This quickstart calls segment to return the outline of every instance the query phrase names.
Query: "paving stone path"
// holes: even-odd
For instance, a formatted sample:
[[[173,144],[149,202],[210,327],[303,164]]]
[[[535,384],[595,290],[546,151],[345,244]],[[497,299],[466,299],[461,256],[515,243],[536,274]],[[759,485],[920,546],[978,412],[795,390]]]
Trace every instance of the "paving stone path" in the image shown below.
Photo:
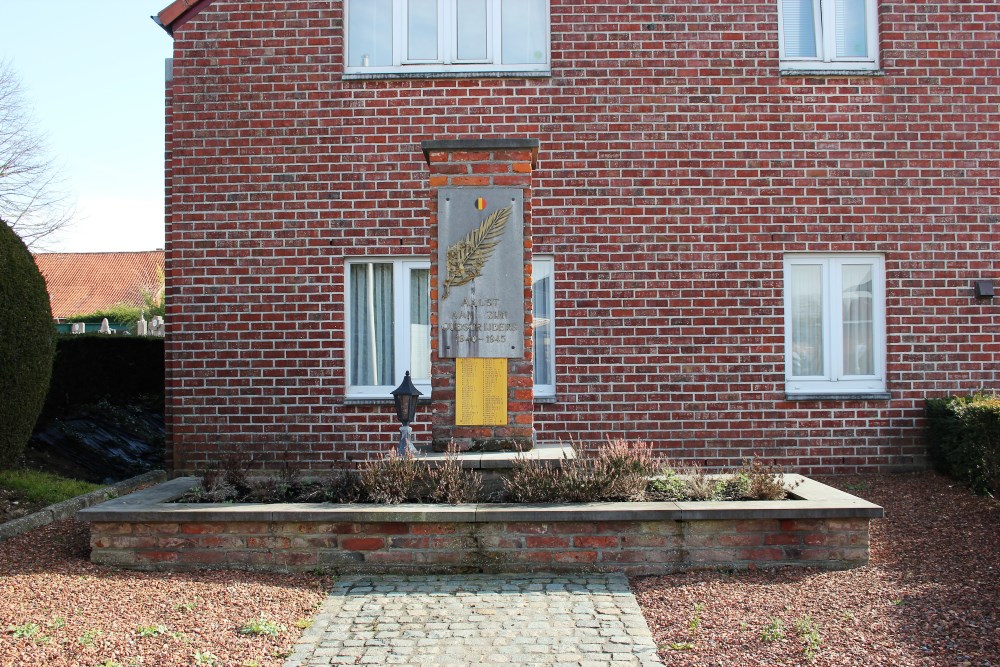
[[[284,667],[355,664],[435,665],[512,665],[558,667],[662,666],[649,630],[624,575],[618,574],[569,575],[520,575],[356,576],[341,579],[323,604],[313,626],[306,631]]]

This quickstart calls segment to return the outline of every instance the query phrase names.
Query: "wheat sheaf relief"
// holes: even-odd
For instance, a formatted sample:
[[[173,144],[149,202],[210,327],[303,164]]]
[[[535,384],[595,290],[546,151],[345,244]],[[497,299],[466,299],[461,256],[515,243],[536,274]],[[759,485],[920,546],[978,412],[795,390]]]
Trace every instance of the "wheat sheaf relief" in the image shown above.
[[[513,205],[497,210],[488,216],[479,227],[468,234],[465,238],[448,248],[446,255],[446,268],[447,272],[444,282],[444,293],[442,298],[447,298],[451,289],[468,283],[482,274],[483,268],[492,255],[502,236],[513,209]]]

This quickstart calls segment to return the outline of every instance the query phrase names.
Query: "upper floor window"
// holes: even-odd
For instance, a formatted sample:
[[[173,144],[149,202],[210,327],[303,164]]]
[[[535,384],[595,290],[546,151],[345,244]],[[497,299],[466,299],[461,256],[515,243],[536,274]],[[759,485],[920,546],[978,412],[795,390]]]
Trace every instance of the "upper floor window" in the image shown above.
[[[886,348],[884,262],[882,256],[854,254],[828,255],[788,255],[784,262],[786,373],[786,394],[869,394],[885,392],[885,352]]]
[[[878,68],[877,12],[875,0],[779,0],[779,33],[780,67],[785,69],[872,70]]]
[[[347,74],[536,71],[549,71],[549,0],[347,0],[346,70]]]

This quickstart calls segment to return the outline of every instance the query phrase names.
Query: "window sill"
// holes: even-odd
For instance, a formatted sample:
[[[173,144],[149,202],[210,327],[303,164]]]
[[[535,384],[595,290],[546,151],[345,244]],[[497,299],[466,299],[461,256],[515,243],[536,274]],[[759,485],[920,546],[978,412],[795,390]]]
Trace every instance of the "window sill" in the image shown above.
[[[364,405],[368,406],[383,405],[394,405],[394,398],[366,397],[345,397],[342,402],[343,405]],[[429,405],[432,401],[431,397],[422,397],[418,398],[418,405]]]
[[[347,81],[416,79],[457,79],[480,78],[550,78],[552,75],[551,71],[528,71],[489,70],[485,71],[451,71],[429,72],[397,72],[365,73],[342,73],[342,80]]]
[[[553,404],[557,403],[557,396],[554,395],[550,396],[535,396],[532,401],[536,404]]]
[[[832,394],[802,393],[785,393],[785,399],[789,401],[842,400],[889,400],[893,397],[887,392],[872,392],[870,393],[854,393]]]
[[[783,68],[779,70],[779,76],[835,76],[839,77],[846,76],[881,77],[886,75],[885,70],[879,69],[866,70],[858,69],[815,68],[809,69],[789,69]]]

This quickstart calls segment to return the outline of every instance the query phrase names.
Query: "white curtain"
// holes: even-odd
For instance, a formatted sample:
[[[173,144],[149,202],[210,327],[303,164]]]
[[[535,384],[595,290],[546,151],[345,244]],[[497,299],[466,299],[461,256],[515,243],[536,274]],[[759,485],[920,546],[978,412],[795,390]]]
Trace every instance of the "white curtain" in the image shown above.
[[[350,265],[350,299],[351,335],[350,384],[355,385],[376,386],[393,384],[395,380],[394,365],[393,268],[391,264],[360,263]]]
[[[816,7],[813,0],[781,0],[781,11],[783,38],[783,47],[784,57],[794,58],[817,57],[815,18]]]
[[[410,371],[412,380],[430,380],[430,311],[429,288],[429,269],[412,269],[410,273]]]
[[[843,265],[842,273],[843,375],[871,375],[875,374],[874,361],[874,304],[872,267],[868,265]]]
[[[791,313],[792,345],[791,356],[793,377],[824,376],[823,322],[822,316],[823,289],[823,267],[819,265],[792,265],[791,270]]]
[[[553,314],[551,310],[553,281],[551,273],[551,265],[547,262],[535,262],[533,266],[532,298],[533,302],[533,345],[534,367],[534,384],[539,385],[554,385],[554,365],[552,357],[551,338],[553,334]]]

